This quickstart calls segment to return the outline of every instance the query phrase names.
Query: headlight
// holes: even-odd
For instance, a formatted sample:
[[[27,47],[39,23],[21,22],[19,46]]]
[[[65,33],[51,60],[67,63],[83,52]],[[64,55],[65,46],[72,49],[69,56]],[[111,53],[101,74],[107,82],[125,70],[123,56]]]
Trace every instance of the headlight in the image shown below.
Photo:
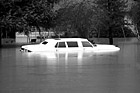
[[[33,52],[29,50],[24,48],[21,48],[20,51],[27,52]]]
[[[20,51],[24,51],[26,49],[22,48],[21,47]]]

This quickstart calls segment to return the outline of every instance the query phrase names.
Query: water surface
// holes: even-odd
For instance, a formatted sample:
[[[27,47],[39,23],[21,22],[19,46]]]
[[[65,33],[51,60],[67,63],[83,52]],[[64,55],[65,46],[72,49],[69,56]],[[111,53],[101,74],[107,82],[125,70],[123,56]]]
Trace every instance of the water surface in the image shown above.
[[[38,53],[22,53],[20,52],[18,47],[16,48],[2,48],[0,51],[0,93],[139,93],[140,91],[140,45],[139,41],[138,41],[134,39],[128,39],[123,41],[121,40],[117,40],[117,45],[122,49],[118,52],[104,53],[84,53],[80,52],[76,53],[44,53],[46,52]]]

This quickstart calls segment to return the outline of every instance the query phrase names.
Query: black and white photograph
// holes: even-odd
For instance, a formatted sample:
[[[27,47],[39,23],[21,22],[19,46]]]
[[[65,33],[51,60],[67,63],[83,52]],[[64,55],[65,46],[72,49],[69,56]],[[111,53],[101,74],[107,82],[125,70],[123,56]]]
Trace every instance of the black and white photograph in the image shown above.
[[[140,93],[140,0],[0,0],[0,93]]]

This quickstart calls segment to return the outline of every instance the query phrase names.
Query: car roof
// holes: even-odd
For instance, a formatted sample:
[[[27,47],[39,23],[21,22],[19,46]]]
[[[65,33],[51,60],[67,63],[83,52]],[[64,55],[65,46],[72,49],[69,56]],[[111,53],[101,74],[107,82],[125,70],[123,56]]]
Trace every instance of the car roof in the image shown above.
[[[55,38],[53,39],[47,39],[44,41],[58,41],[56,42],[61,41],[89,41],[87,39],[83,38]]]

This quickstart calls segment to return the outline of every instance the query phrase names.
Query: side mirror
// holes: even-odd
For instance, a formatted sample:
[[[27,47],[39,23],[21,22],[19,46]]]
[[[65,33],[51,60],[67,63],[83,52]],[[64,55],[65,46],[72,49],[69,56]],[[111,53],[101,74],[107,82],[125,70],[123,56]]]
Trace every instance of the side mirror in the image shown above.
[[[92,45],[95,47],[97,47],[97,45],[95,44]]]

